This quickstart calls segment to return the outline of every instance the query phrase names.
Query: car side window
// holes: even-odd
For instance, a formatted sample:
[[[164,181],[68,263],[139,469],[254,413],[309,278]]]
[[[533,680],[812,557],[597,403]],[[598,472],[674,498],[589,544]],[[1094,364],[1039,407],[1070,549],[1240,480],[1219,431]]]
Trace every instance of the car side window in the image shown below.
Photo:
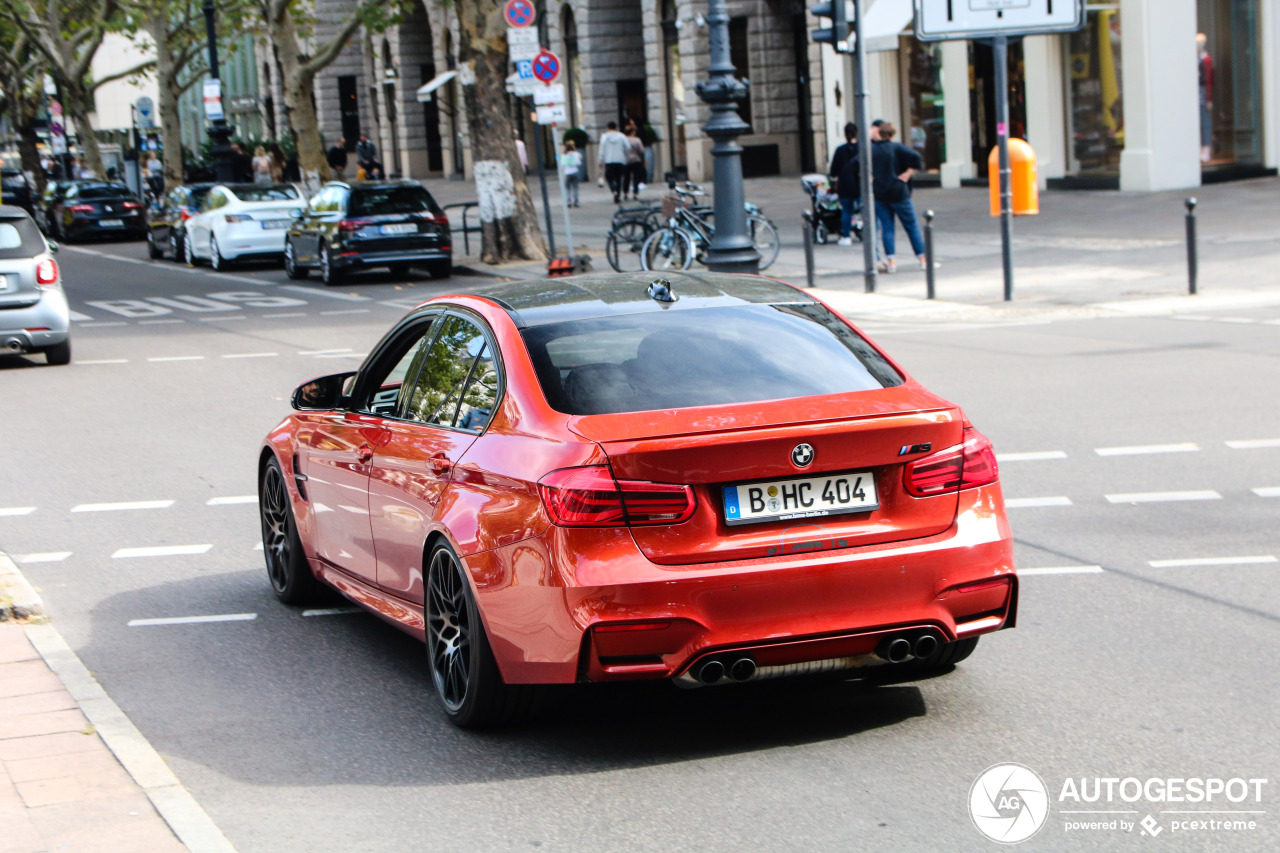
[[[371,369],[371,376],[376,377],[364,385],[362,398],[355,407],[357,411],[386,416],[392,416],[402,408],[402,390],[407,396],[406,377],[414,376],[420,366],[439,320],[438,316],[430,322],[425,322],[408,331],[387,350],[384,355]]]
[[[493,356],[484,335],[475,323],[460,316],[448,316],[427,355],[418,374],[404,414],[405,419],[428,424],[480,431],[489,420],[497,395],[497,376]]]

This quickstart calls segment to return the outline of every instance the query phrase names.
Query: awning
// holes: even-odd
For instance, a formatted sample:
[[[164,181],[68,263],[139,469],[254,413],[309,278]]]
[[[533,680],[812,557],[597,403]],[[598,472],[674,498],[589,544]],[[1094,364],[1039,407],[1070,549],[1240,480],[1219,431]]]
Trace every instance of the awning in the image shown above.
[[[876,0],[865,14],[863,24],[863,34],[866,41],[866,51],[871,52],[895,50],[899,48],[899,36],[905,28],[912,24],[914,13],[913,0]]]
[[[450,70],[436,76],[417,90],[417,100],[420,102],[428,102],[432,100],[432,93],[437,89],[456,77],[458,73],[456,70]]]

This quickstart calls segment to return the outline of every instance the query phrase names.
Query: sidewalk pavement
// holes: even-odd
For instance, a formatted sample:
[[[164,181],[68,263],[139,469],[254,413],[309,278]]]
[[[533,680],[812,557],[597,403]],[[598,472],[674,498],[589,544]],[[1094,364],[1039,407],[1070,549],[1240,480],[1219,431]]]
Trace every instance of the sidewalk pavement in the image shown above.
[[[151,746],[104,691],[54,627],[45,620],[42,602],[7,555],[0,551],[0,853],[44,853],[48,851],[82,851],[89,853],[180,853],[234,853],[234,849]]]
[[[917,189],[913,198],[918,213],[933,209],[937,299],[926,300],[925,277],[899,224],[897,231],[898,274],[878,276],[876,295],[865,296],[861,244],[841,248],[833,243],[815,246],[815,285],[820,296],[837,299],[840,309],[860,318],[910,318],[912,322],[990,321],[1023,322],[1077,316],[1165,315],[1223,308],[1280,305],[1280,178],[1264,178],[1158,193],[1063,190],[1040,193],[1040,215],[1016,218],[1013,225],[1014,300],[1004,302],[999,220],[989,215],[987,189]],[[762,273],[804,287],[806,280],[800,212],[810,205],[797,176],[746,179],[746,197],[759,205],[780,230],[781,249],[776,263]],[[596,272],[611,272],[603,250],[615,206],[610,192],[589,182],[581,186],[581,207],[570,211],[576,252],[590,253]],[[545,263],[520,262],[491,266],[458,255],[457,264],[483,276],[514,279],[545,278]],[[1185,198],[1197,198],[1199,272],[1197,296],[1188,296]],[[428,185],[441,203],[475,200],[474,185],[468,181],[436,181]],[[553,172],[548,181],[557,248],[565,254],[564,217]],[[536,175],[528,177],[542,229],[546,222]],[[666,186],[648,187],[641,200],[658,203]],[[479,252],[479,234],[471,236],[472,253]]]

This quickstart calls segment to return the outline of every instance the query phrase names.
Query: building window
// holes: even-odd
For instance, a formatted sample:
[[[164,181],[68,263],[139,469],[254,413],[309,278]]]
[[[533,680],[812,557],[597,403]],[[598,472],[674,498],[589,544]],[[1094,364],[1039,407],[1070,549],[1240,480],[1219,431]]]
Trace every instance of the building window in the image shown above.
[[[900,38],[900,56],[906,64],[906,103],[907,128],[900,141],[920,153],[927,171],[937,171],[946,158],[944,112],[944,95],[942,85],[942,49],[940,44],[920,42],[909,35]]]
[[[1125,137],[1122,90],[1122,66],[1120,9],[1114,4],[1088,6],[1085,28],[1069,35],[1067,52],[1068,114],[1070,129],[1070,172],[1117,174]]]
[[[731,19],[729,23],[730,59],[735,69],[734,74],[738,79],[749,80],[751,75],[750,67],[748,41],[748,27],[749,19],[745,17],[736,17]],[[749,94],[737,103],[737,111],[742,120],[749,125],[753,124],[751,98]]]
[[[1198,54],[1198,83],[1201,160],[1205,165],[1260,164],[1262,159],[1259,47],[1259,13],[1257,0],[1197,0],[1199,37]]]

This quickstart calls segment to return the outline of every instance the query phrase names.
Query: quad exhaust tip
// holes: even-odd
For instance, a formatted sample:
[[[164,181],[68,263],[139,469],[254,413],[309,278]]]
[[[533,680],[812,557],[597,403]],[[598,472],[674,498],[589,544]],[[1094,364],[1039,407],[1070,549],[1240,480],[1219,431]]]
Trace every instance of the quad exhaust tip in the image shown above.
[[[757,666],[754,660],[748,657],[743,657],[733,663],[729,669],[729,675],[732,680],[739,682],[743,682],[749,680],[756,674]]]
[[[926,659],[933,655],[937,650],[939,646],[936,636],[930,633],[926,633],[917,638],[912,649],[913,655],[917,658],[922,659]]]
[[[757,672],[757,663],[750,657],[742,657],[733,660],[726,665],[726,661],[712,658],[696,669],[696,679],[706,685],[712,685],[727,677],[731,680],[737,682],[744,682],[753,678]]]
[[[707,685],[713,684],[721,679],[725,673],[725,667],[720,661],[712,659],[702,665],[698,673],[698,680]]]
[[[889,638],[882,642],[877,652],[879,656],[891,663],[901,663],[907,661],[912,655],[912,643],[905,637],[900,637]]]

